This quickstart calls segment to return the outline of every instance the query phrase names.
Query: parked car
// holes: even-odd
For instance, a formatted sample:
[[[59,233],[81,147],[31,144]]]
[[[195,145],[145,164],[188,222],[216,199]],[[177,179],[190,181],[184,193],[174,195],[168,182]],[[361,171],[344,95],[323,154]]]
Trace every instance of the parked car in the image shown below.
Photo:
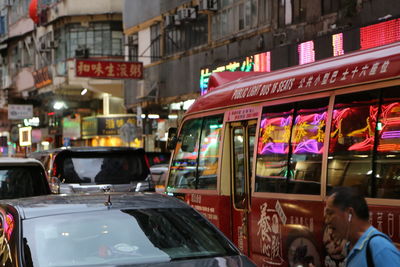
[[[69,193],[86,192],[107,190],[116,191],[154,191],[154,185],[151,178],[149,167],[146,161],[145,150],[126,147],[72,147],[63,149],[59,148],[57,149],[31,153],[28,156],[42,161],[47,169],[50,177],[50,185],[53,193]]]
[[[2,251],[0,263],[4,266],[144,266],[255,266],[247,257],[243,256],[221,232],[203,216],[185,203],[175,198],[160,194],[128,192],[124,193],[105,193],[58,195],[13,200],[0,204],[0,244]]]
[[[51,194],[45,170],[42,164],[38,160],[12,157],[0,157],[0,199],[6,199],[26,197]]]

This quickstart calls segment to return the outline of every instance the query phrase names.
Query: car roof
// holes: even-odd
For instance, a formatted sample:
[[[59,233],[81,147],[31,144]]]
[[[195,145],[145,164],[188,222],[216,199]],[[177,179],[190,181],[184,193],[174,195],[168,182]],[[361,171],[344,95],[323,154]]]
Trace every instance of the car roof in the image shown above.
[[[26,165],[24,166],[30,165],[28,166],[34,165],[38,165],[43,166],[41,162],[36,159],[30,158],[12,157],[0,157],[0,166],[15,166]]]
[[[111,147],[105,146],[93,147],[84,146],[80,147],[67,147],[57,148],[49,150],[47,151],[54,152],[68,151],[75,152],[97,152],[122,151],[144,151],[143,148],[123,147]],[[41,151],[44,152],[46,151]]]
[[[7,205],[12,206],[19,210],[20,216],[24,219],[46,216],[55,215],[77,213],[84,213],[92,211],[99,211],[113,209],[140,209],[163,208],[190,208],[187,204],[173,197],[165,195],[154,193],[126,192],[128,193],[111,192],[109,193],[75,194],[68,195],[64,194],[58,195],[49,195],[0,201],[1,206]],[[108,198],[110,198],[111,205],[109,205]]]

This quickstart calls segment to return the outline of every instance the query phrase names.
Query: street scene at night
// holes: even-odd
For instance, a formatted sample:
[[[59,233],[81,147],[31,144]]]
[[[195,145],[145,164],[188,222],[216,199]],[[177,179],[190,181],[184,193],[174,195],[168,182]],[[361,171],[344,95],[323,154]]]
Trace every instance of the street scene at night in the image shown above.
[[[400,267],[400,0],[0,0],[0,266],[13,267],[122,266],[271,267]]]

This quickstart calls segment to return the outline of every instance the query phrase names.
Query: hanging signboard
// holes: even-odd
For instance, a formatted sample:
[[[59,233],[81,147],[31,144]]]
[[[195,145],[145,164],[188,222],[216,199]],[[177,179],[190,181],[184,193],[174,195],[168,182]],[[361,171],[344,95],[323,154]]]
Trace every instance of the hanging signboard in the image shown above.
[[[19,129],[19,145],[22,146],[30,146],[32,143],[32,127],[22,127],[20,128]]]
[[[107,79],[143,79],[143,62],[135,62],[113,61],[104,61],[88,60],[84,60],[76,59],[76,76],[79,77],[104,78]]]
[[[32,118],[33,116],[33,105],[19,105],[9,104],[8,107],[8,119],[12,120],[16,120]]]
[[[43,68],[33,72],[32,74],[34,79],[35,84],[35,88],[39,89],[52,83],[52,79],[48,67],[45,67]]]
[[[86,117],[82,119],[82,138],[88,138],[96,136],[103,136],[120,135],[120,129],[124,124],[128,123],[136,126],[136,115],[131,115],[118,115],[104,116],[90,117]]]

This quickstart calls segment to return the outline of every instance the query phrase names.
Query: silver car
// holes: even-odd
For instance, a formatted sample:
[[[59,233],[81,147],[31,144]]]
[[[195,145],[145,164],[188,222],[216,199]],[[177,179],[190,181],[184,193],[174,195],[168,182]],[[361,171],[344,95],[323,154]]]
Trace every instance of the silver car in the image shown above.
[[[256,266],[243,254],[213,225],[198,212],[185,203],[175,198],[155,193],[119,193],[54,195],[9,201],[7,204],[0,204],[0,244],[2,251],[0,262],[3,266],[176,266]]]

